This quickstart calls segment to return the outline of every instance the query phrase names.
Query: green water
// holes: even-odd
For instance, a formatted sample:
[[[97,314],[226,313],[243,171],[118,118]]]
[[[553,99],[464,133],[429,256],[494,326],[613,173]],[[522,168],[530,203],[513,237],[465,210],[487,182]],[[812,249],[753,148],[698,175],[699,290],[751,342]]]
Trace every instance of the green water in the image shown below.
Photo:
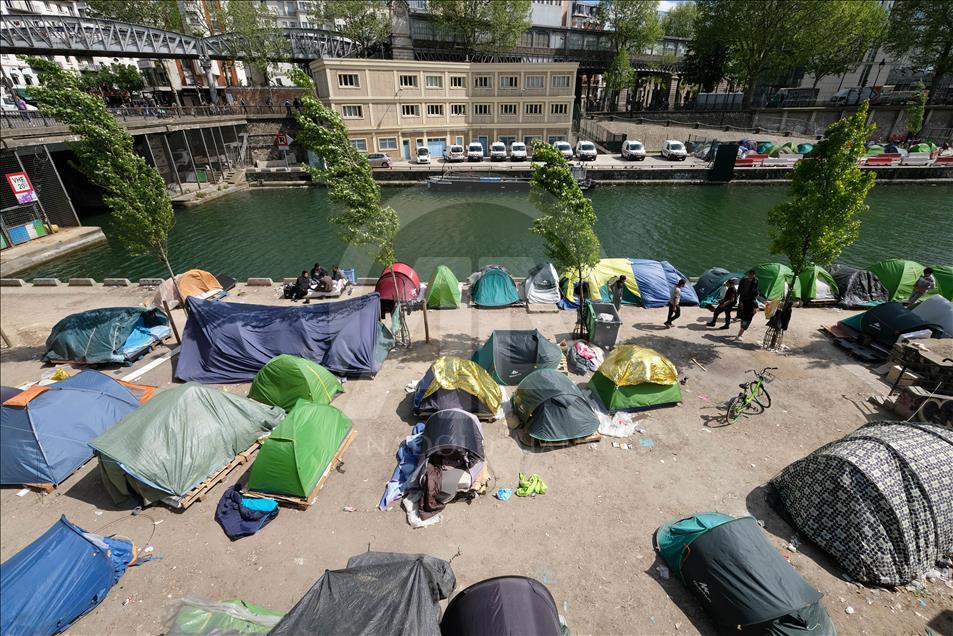
[[[766,212],[785,197],[786,188],[777,186],[684,186],[626,186],[597,188],[589,193],[599,217],[597,228],[605,255],[668,260],[691,277],[714,265],[736,270],[771,260]],[[379,272],[361,249],[341,244],[328,220],[330,206],[323,188],[248,191],[179,212],[170,240],[173,267],[178,271],[199,268],[243,280],[251,275],[276,278],[294,275],[317,262],[356,268],[359,276]],[[519,276],[545,257],[542,241],[528,230],[535,212],[526,194],[434,194],[421,187],[384,189],[385,198],[401,215],[402,227],[397,243],[398,258],[415,266],[424,279],[438,263],[448,264],[460,278],[490,263],[500,263]],[[842,261],[864,267],[884,258],[903,257],[925,264],[953,263],[953,186],[876,186],[868,199],[871,208],[863,223],[860,239],[845,251]],[[146,256],[132,257],[112,243],[76,254],[25,273],[23,277],[125,277],[133,279],[164,274],[155,260]],[[86,225],[100,225],[109,236],[109,215],[85,218]]]

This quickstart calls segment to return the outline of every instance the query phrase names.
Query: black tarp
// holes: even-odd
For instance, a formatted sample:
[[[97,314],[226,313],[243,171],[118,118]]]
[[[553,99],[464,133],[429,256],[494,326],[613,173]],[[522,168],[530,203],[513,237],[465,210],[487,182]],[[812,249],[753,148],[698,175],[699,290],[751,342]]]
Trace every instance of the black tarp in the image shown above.
[[[599,421],[588,401],[576,385],[565,375],[555,369],[541,369],[528,375],[518,386],[513,399],[514,411],[531,436],[541,441],[556,442],[588,437],[598,430]]]
[[[368,552],[349,559],[346,569],[326,571],[321,577],[270,633],[274,636],[296,636],[304,634],[339,634],[377,636],[396,635],[440,635],[440,608],[437,601],[447,598],[455,588],[455,577],[449,562],[426,555]]]
[[[871,272],[863,270],[842,264],[833,264],[827,269],[837,284],[839,296],[839,305],[845,308],[864,306],[870,303],[885,302],[889,299],[888,291],[878,277]]]
[[[939,337],[943,332],[940,326],[926,321],[922,318],[898,302],[888,302],[871,308],[861,316],[861,331],[883,345],[892,347],[900,335],[923,330],[929,330],[933,332],[935,337]]]
[[[495,636],[513,634],[523,634],[537,636],[558,636],[562,633],[556,605],[550,592],[542,583],[530,578],[519,576],[503,576],[489,579],[473,584],[455,596],[449,604],[440,625],[443,636]]]

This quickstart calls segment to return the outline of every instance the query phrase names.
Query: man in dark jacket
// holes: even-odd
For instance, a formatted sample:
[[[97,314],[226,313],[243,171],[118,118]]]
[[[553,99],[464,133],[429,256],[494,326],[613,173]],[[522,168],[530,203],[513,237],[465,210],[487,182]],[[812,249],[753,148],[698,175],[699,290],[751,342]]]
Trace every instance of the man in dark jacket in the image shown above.
[[[740,321],[740,328],[737,338],[741,338],[750,324],[757,309],[757,299],[759,292],[759,282],[754,269],[748,271],[739,284],[738,293],[739,304],[738,317]]]
[[[300,276],[297,279],[295,285],[295,299],[305,298],[310,290],[311,286],[311,280],[307,271],[302,271]]]
[[[728,329],[731,321],[731,314],[735,306],[737,299],[737,290],[735,284],[735,279],[731,278],[725,284],[725,288],[724,295],[714,311],[713,317],[707,326],[714,327],[720,314],[725,313],[725,322],[721,329]]]
[[[612,298],[612,302],[616,310],[620,310],[624,291],[626,283],[626,276],[622,274],[610,287]]]

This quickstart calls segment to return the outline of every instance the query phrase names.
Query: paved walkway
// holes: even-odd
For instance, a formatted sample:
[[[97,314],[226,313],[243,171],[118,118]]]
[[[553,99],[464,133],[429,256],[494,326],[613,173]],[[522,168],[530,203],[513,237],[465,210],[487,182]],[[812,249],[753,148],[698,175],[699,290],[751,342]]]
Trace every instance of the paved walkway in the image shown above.
[[[12,277],[21,272],[71,253],[106,241],[106,237],[99,226],[62,228],[56,233],[19,245],[11,247],[0,252],[0,277],[5,278]]]

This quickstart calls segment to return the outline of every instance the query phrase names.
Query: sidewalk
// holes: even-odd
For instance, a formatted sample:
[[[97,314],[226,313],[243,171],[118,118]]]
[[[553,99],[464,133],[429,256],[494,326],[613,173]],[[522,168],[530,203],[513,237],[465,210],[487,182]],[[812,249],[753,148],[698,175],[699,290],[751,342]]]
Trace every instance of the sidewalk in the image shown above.
[[[106,237],[100,228],[95,226],[62,228],[56,233],[19,245],[13,246],[0,252],[0,278],[9,278],[21,272],[85,248],[105,242]]]

